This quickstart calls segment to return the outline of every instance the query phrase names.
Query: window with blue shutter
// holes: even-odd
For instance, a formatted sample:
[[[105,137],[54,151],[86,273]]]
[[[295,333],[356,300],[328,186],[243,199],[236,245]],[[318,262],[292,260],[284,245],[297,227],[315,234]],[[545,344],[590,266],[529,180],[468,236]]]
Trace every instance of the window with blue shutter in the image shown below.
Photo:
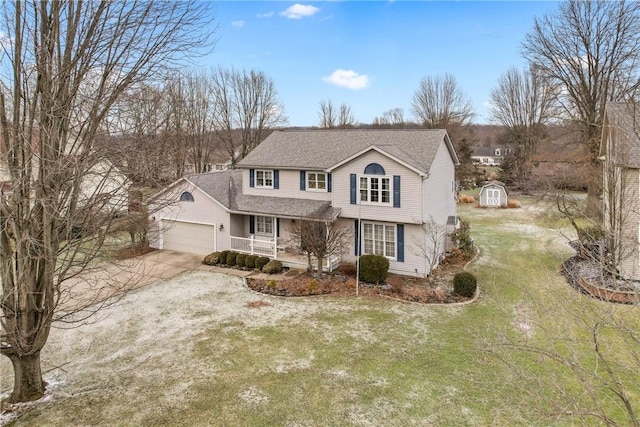
[[[250,187],[254,187],[255,185],[255,171],[254,169],[250,169],[249,172],[249,185]]]
[[[305,191],[306,187],[306,175],[305,171],[300,171],[300,191]]]
[[[332,175],[331,173],[327,173],[327,190],[328,192],[332,192]]]
[[[396,232],[397,236],[396,235],[397,241],[397,251],[396,260],[399,262],[404,262],[404,225],[402,224],[397,224],[397,228]]]
[[[276,218],[276,237],[280,238],[280,219],[278,218]]]
[[[398,208],[400,207],[400,187],[401,177],[397,175],[393,175],[393,207]]]
[[[279,170],[274,170],[273,173],[273,188],[275,189],[279,189]]]
[[[251,234],[255,234],[255,216],[251,215],[249,217],[249,233]]]
[[[356,204],[357,202],[357,175],[355,174],[350,174],[350,204]]]

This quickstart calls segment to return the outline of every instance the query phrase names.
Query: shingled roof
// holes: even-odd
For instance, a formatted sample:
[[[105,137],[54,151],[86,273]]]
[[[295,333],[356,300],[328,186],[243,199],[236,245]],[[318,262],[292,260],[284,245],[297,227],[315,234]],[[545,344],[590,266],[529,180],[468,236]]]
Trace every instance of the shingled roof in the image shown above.
[[[240,213],[274,215],[279,217],[302,218],[322,220],[333,220],[338,216],[340,209],[331,207],[330,202],[326,201],[246,195],[242,193],[242,170],[231,170],[227,171],[198,174],[187,176],[188,180],[221,204],[230,211]]]
[[[440,144],[444,141],[455,164],[459,163],[449,138],[445,130],[388,130],[357,129],[343,130],[317,130],[289,130],[275,131],[242,160],[238,163],[238,167],[251,168],[263,167],[285,169],[307,169],[326,170],[368,148],[375,148],[392,156],[418,170],[425,173],[429,171]]]
[[[626,166],[632,168],[640,168],[640,108],[634,104],[618,102],[612,102],[607,104],[605,112],[605,130],[601,144],[600,153],[601,156],[609,156],[614,163]],[[606,153],[607,146],[605,137],[610,133],[613,135],[612,144],[612,153]]]

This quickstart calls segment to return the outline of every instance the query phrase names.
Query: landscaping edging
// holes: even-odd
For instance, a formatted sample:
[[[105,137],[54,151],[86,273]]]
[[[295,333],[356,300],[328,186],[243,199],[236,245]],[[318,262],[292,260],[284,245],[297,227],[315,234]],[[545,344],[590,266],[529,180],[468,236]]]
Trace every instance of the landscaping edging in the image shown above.
[[[591,296],[608,302],[613,302],[629,304],[640,304],[640,296],[637,292],[623,291],[619,291],[611,289],[599,287],[588,282],[584,277],[580,277],[578,281],[579,286],[587,293]]]

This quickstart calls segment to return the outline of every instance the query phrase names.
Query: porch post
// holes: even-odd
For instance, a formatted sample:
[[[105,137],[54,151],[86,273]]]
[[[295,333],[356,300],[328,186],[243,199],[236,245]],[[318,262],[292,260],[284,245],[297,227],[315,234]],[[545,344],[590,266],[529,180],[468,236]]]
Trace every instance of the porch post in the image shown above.
[[[253,255],[254,255],[254,236],[252,233],[250,236],[250,254]]]

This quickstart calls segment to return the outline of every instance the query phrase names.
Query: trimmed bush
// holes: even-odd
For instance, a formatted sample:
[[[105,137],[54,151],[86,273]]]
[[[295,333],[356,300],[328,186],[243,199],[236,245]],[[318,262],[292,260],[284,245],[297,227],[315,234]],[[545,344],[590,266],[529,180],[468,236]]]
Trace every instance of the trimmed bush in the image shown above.
[[[282,272],[283,267],[281,262],[277,260],[271,260],[266,264],[262,267],[261,271],[267,274],[276,274]]]
[[[225,265],[227,264],[227,257],[230,252],[229,250],[224,250],[220,252],[220,254],[219,263]]]
[[[238,253],[236,252],[231,251],[227,256],[226,260],[226,264],[230,266],[235,266],[236,264],[236,260]]]
[[[257,266],[256,265],[255,263],[258,256],[254,255],[247,255],[245,259],[245,266],[249,269],[253,269]]]
[[[477,287],[477,280],[473,274],[468,272],[461,272],[454,275],[453,290],[454,294],[469,298],[474,297]]]
[[[241,268],[246,266],[246,259],[247,255],[242,253],[239,253],[236,258],[236,265]]]
[[[214,252],[204,257],[204,264],[209,265],[215,265],[219,263],[220,261],[220,252]]]
[[[384,283],[388,273],[389,265],[389,261],[386,257],[379,255],[364,255],[360,257],[360,264],[359,279],[365,282],[379,284]]]
[[[259,269],[257,270],[262,270],[263,267],[269,262],[269,258],[267,257],[260,256],[256,258],[255,263],[255,268]]]

